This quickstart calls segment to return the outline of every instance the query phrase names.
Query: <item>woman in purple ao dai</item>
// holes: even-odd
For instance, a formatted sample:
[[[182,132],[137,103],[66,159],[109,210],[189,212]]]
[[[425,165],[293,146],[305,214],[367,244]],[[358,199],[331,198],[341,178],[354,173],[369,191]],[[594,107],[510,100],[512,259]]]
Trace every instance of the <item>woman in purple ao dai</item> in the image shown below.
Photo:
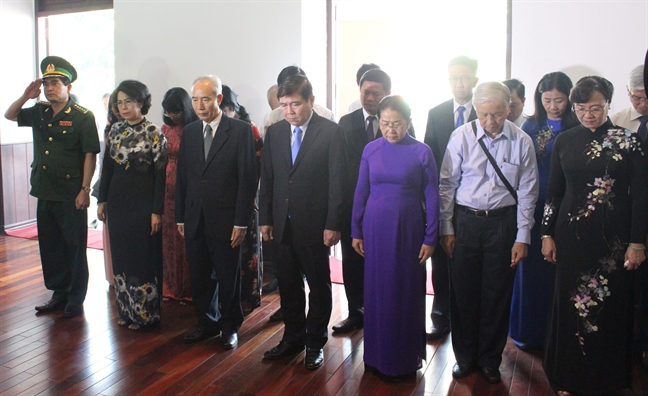
[[[364,305],[364,354],[365,370],[389,377],[399,377],[411,375],[421,368],[426,348],[425,309],[426,275],[425,261],[431,256],[437,241],[439,202],[437,168],[430,148],[407,134],[411,122],[409,105],[399,96],[388,96],[381,101],[378,116],[383,137],[368,144],[363,151],[353,208],[352,233],[354,250],[365,257]]]

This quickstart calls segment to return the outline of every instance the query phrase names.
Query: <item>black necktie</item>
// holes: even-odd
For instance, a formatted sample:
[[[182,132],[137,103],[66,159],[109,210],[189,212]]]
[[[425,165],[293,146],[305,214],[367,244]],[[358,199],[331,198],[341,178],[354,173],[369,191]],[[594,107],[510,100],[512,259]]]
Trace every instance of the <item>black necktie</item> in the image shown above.
[[[637,131],[638,134],[644,143],[648,143],[648,129],[647,125],[648,119],[648,115],[643,115],[639,117],[640,123],[639,127]]]
[[[204,155],[205,159],[207,159],[213,139],[212,130],[212,128],[208,123],[205,128],[204,143]]]
[[[370,142],[374,140],[375,138],[375,134],[373,122],[376,118],[375,116],[368,116],[367,119],[368,124],[366,129],[367,133],[368,141]]]

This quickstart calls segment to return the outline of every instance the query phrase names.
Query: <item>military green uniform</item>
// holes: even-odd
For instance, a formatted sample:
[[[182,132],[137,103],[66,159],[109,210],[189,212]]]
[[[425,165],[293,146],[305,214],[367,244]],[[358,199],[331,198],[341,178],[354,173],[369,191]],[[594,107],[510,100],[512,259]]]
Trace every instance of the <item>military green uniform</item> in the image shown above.
[[[33,131],[34,159],[32,165],[30,194],[38,198],[37,211],[37,223],[43,274],[46,287],[54,292],[53,298],[76,303],[82,304],[86,295],[88,280],[88,272],[86,251],[87,241],[87,210],[76,210],[75,200],[82,187],[84,161],[86,153],[99,153],[100,147],[94,115],[88,110],[78,105],[70,98],[65,108],[54,116],[51,105],[47,102],[38,102],[34,107],[22,109],[18,117],[18,126],[31,126]]]

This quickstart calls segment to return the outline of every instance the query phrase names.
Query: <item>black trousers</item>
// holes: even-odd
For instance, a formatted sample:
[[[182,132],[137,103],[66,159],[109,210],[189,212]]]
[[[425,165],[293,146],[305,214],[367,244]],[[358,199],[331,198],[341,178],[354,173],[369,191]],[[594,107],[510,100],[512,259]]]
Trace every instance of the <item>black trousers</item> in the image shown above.
[[[515,205],[502,210],[499,214],[485,218],[466,212],[460,207],[455,211],[454,222],[456,240],[453,259],[450,264],[451,296],[451,320],[453,349],[458,363],[469,365],[476,364],[482,367],[498,368],[501,363],[502,355],[507,339],[511,299],[515,272],[510,266],[511,258],[511,250],[516,238],[517,230],[516,216],[518,211]]]
[[[639,274],[637,282],[638,282],[637,292],[639,297],[638,301],[637,322],[635,333],[635,340],[636,348],[641,352],[648,351],[648,261],[644,261],[638,269]]]
[[[87,291],[89,274],[88,270],[86,249],[87,245],[87,210],[77,210],[74,202],[64,202],[52,201],[37,199],[37,223],[39,247],[41,258],[44,281],[46,288],[53,291],[53,298],[80,304],[84,302]]]
[[[342,255],[343,275],[345,291],[348,303],[349,318],[353,320],[362,322],[364,318],[364,258],[355,251],[352,246],[352,238],[349,232],[342,232],[340,241],[342,249]]]
[[[449,258],[443,249],[439,244],[435,249],[432,256],[432,282],[434,290],[434,296],[431,317],[433,324],[440,329],[450,325],[450,279]]]
[[[206,325],[215,322],[219,324],[221,330],[225,332],[237,332],[243,321],[243,314],[241,306],[241,276],[240,265],[242,245],[232,249],[230,241],[219,241],[210,232],[210,227],[206,226],[204,219],[201,215],[198,232],[194,240],[185,239],[187,256],[190,273],[194,310],[200,324]]]
[[[330,276],[329,257],[330,248],[324,245],[304,246],[292,244],[292,229],[290,225],[290,219],[287,219],[284,234],[276,251],[278,258],[277,272],[280,286],[280,295],[285,327],[282,341],[294,344],[303,344],[308,348],[321,348],[327,343],[328,331],[327,327],[330,319],[332,308],[332,296]],[[306,304],[305,288],[303,276],[305,274],[309,288],[309,297],[308,316],[305,312]]]

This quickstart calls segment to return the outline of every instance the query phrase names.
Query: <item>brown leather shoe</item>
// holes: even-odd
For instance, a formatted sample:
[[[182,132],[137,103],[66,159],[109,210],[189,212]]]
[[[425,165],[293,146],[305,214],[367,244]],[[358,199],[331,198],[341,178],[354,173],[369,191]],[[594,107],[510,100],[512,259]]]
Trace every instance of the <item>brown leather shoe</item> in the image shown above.
[[[70,318],[83,314],[84,310],[83,305],[78,303],[68,302],[65,307],[63,315],[63,317],[68,318]]]
[[[41,305],[35,307],[35,310],[39,312],[50,312],[59,310],[63,309],[66,305],[66,301],[61,300],[52,298],[52,299]]]

